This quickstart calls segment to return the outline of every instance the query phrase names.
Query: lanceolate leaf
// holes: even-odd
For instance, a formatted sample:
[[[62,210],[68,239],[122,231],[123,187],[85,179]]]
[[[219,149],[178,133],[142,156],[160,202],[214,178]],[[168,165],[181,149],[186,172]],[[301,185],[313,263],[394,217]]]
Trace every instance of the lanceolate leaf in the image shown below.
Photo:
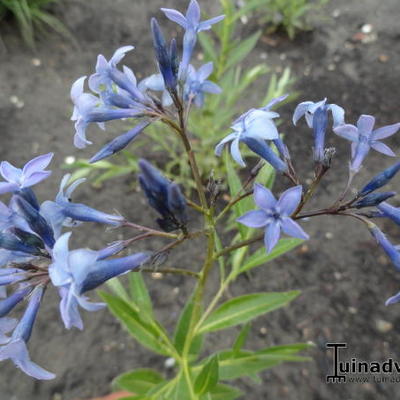
[[[151,369],[140,369],[125,373],[116,378],[113,383],[115,385],[120,389],[140,395],[144,395],[146,394],[157,385],[164,381],[163,377],[157,372]]]
[[[288,292],[259,293],[241,296],[228,301],[221,306],[210,315],[203,323],[199,330],[200,333],[211,332],[216,331],[245,323],[261,315],[287,305],[291,301],[299,295],[300,291],[292,291]]]
[[[251,328],[251,324],[250,323],[246,323],[242,328],[233,346],[233,351],[238,354],[245,344],[249,333]]]
[[[278,243],[271,252],[267,254],[264,247],[261,248],[251,255],[245,262],[237,271],[236,275],[243,273],[261,265],[265,264],[299,246],[303,241],[303,240],[295,238],[282,238]]]
[[[217,384],[219,379],[218,364],[218,356],[214,356],[205,364],[197,377],[194,384],[194,389],[196,393],[200,395],[209,392],[214,389]]]
[[[147,288],[141,272],[133,272],[129,274],[130,290],[131,296],[134,301],[139,309],[143,312],[143,314],[148,316],[152,318],[153,316],[153,309],[151,299]]]
[[[234,400],[238,398],[244,394],[239,390],[231,386],[230,386],[223,384],[218,384],[214,389],[210,391],[209,395],[210,395],[211,400]]]
[[[140,316],[140,313],[128,303],[121,299],[104,292],[100,292],[100,295],[107,304],[110,310],[120,321],[130,334],[145,347],[150,349],[155,352],[166,356],[170,355],[169,351],[162,341],[159,334],[162,327],[154,322],[153,324],[143,320]]]

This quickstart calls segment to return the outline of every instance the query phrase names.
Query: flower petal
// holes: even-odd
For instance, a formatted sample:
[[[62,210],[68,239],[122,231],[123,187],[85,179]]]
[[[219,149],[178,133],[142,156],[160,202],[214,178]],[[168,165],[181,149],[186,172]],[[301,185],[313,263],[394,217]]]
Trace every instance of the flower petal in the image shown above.
[[[334,128],[340,125],[344,124],[344,120],[345,110],[341,107],[335,104],[330,104],[328,107],[329,110],[331,110],[333,119],[333,126]]]
[[[123,46],[117,49],[110,60],[110,65],[115,66],[125,57],[126,53],[134,49],[134,46],[129,45],[127,46]]]
[[[372,141],[370,144],[373,149],[388,156],[390,156],[395,157],[396,155],[387,145],[379,141]]]
[[[386,306],[397,303],[400,301],[400,292],[395,295],[387,299],[385,303]]]
[[[18,168],[15,167],[7,161],[3,161],[0,165],[0,173],[3,177],[6,180],[13,183],[18,183],[22,175],[22,170]]]
[[[212,25],[217,23],[221,21],[225,18],[225,15],[219,15],[221,16],[214,17],[210,19],[200,22],[198,26],[198,32],[199,32],[211,29]]]
[[[277,206],[279,208],[281,216],[291,216],[298,206],[301,200],[302,194],[302,186],[298,185],[287,190],[281,195],[278,201]]]
[[[357,122],[357,127],[359,131],[359,133],[368,136],[371,134],[375,123],[375,119],[373,116],[369,115],[364,115],[364,114],[359,117],[359,118]]]
[[[202,85],[201,89],[202,89],[203,92],[205,92],[213,94],[218,94],[222,93],[222,88],[213,82],[211,81],[205,81]]]
[[[34,173],[43,171],[50,163],[54,155],[53,153],[47,153],[49,154],[42,155],[35,158],[31,160],[24,166],[22,171],[26,178],[27,177],[28,177]]]
[[[357,127],[353,125],[349,124],[345,124],[333,128],[334,133],[348,140],[353,142],[357,142],[359,138],[359,133]]]
[[[237,138],[238,134],[236,132],[230,134],[220,141],[215,148],[215,153],[217,156],[221,156],[223,149],[226,143],[232,141]]]
[[[374,140],[378,140],[386,138],[392,135],[397,132],[400,128],[400,123],[395,123],[397,124],[388,125],[377,129],[373,131],[372,138]]]
[[[201,12],[200,7],[197,1],[198,0],[191,0],[186,13],[186,17],[187,23],[196,29],[200,21]]]
[[[32,174],[26,179],[24,179],[22,186],[24,188],[32,186],[44,180],[49,177],[52,173],[51,171],[39,171],[41,172],[36,172]]]
[[[11,192],[17,191],[19,188],[18,184],[14,183],[4,182],[0,182],[0,194],[3,194]]]
[[[242,216],[236,219],[240,223],[251,228],[261,228],[267,225],[269,218],[267,214],[266,214],[264,210],[254,210],[248,212]]]
[[[309,239],[309,235],[305,232],[304,231],[299,224],[292,219],[288,217],[284,217],[282,221],[281,226],[285,234],[290,236],[302,239],[307,240]]]
[[[238,138],[236,138],[232,141],[231,146],[231,154],[233,158],[237,163],[243,167],[247,166],[246,165],[242,158],[240,151],[239,144],[240,142]]]
[[[271,251],[275,246],[278,242],[280,237],[280,224],[278,221],[274,221],[268,225],[265,231],[264,241],[266,249],[267,249],[267,253],[270,253]]]
[[[200,67],[197,72],[197,79],[201,82],[205,81],[212,73],[213,71],[213,62],[208,62]]]
[[[161,11],[163,11],[167,18],[183,27],[185,29],[187,29],[187,21],[184,15],[178,11],[173,9],[161,8]]]
[[[267,210],[272,208],[276,206],[277,201],[272,193],[269,189],[265,187],[260,184],[256,183],[254,186],[254,201],[256,205],[262,209]]]
[[[295,126],[296,124],[301,117],[304,116],[310,106],[315,103],[310,101],[306,101],[299,104],[297,106],[294,112],[292,121]]]

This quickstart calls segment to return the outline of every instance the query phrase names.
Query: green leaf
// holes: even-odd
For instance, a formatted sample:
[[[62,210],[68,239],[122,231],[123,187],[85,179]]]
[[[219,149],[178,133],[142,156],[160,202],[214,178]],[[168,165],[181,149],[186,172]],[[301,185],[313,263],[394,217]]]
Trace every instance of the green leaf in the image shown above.
[[[195,381],[194,386],[195,393],[201,395],[211,391],[217,384],[219,379],[218,366],[218,357],[219,356],[215,355],[205,364],[197,377]]]
[[[157,385],[163,382],[164,378],[156,371],[151,369],[137,369],[137,370],[125,373],[121,375],[114,380],[113,384],[120,389],[140,395],[144,395],[146,394]]]
[[[233,350],[235,353],[239,353],[241,349],[242,349],[246,342],[248,335],[250,331],[251,325],[250,323],[246,323],[242,328],[238,336],[235,341],[234,345],[233,346]]]
[[[159,330],[162,329],[159,325],[154,323],[152,324],[147,321],[144,321],[140,316],[141,311],[131,304],[119,298],[104,292],[99,292],[100,296],[107,304],[114,316],[118,318],[123,325],[134,338],[145,347],[161,355],[169,356],[170,354],[167,347],[162,342],[160,338]]]
[[[153,319],[153,308],[151,299],[146,285],[141,272],[139,271],[137,272],[133,272],[129,274],[130,292],[131,296],[133,300],[136,304],[139,309],[143,312],[143,314]]]
[[[298,291],[291,291],[289,292],[282,292],[260,293],[246,295],[235,298],[228,301],[222,305],[217,309],[204,321],[199,330],[199,333],[211,332],[216,331],[245,323],[261,315],[284,306],[297,297],[301,293]]]
[[[186,378],[182,371],[181,372],[175,385],[175,386],[168,396],[169,397],[165,397],[166,400],[176,400],[191,399],[192,397],[190,394],[190,389]]]
[[[228,350],[219,353],[220,360],[219,364],[220,380],[227,380],[236,379],[243,376],[251,376],[264,370],[278,365],[284,362],[300,362],[309,361],[309,358],[290,354],[287,355],[278,353],[264,354],[262,352],[257,352],[243,351],[238,355],[232,351]]]
[[[227,62],[226,69],[229,69],[239,63],[248,56],[250,52],[254,49],[261,35],[261,31],[258,31],[246,39],[241,41],[239,46],[236,47],[234,51],[229,54],[229,61]]]
[[[205,60],[207,61],[211,61],[215,63],[217,62],[217,58],[218,58],[217,52],[214,46],[215,46],[212,40],[209,35],[210,34],[204,33],[200,33],[198,36],[200,44],[203,50],[205,56]]]
[[[259,183],[266,187],[270,189],[272,189],[275,180],[276,174],[275,170],[269,163],[265,163],[265,164],[259,172],[255,180],[256,183]]]
[[[236,276],[249,270],[264,264],[271,261],[280,256],[292,250],[301,244],[303,241],[302,239],[292,238],[282,238],[270,253],[266,253],[265,247],[260,248],[247,259],[244,264],[240,267],[236,273]]]
[[[122,299],[127,302],[131,301],[130,300],[129,296],[123,285],[121,283],[118,277],[116,277],[106,282],[107,285],[114,294]]]
[[[231,386],[223,384],[217,384],[215,388],[214,389],[210,391],[211,399],[214,400],[234,400],[238,398],[244,394],[239,390]]]

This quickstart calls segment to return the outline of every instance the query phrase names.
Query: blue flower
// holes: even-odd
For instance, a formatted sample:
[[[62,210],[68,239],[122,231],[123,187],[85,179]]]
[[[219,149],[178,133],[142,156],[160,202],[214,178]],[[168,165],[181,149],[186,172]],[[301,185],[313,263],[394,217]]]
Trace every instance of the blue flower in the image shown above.
[[[338,135],[352,142],[351,146],[352,160],[350,168],[356,172],[359,170],[364,160],[371,148],[388,156],[396,156],[390,148],[379,140],[389,137],[398,131],[400,127],[400,123],[395,124],[382,127],[374,130],[375,118],[369,115],[361,115],[357,122],[357,126],[346,124],[334,128],[334,132]]]
[[[383,217],[385,217],[389,218],[398,225],[400,225],[400,207],[395,207],[385,202],[381,202],[377,207],[380,212],[381,212]]]
[[[272,250],[279,241],[281,229],[288,235],[294,237],[302,239],[309,239],[309,237],[303,230],[291,217],[300,203],[302,195],[302,186],[296,186],[289,189],[284,192],[277,201],[270,190],[259,184],[255,184],[254,189],[254,200],[256,205],[261,209],[250,211],[237,219],[239,223],[252,228],[265,228],[265,237],[264,241],[268,254]]]
[[[133,103],[131,107],[123,108],[115,108],[111,105],[105,104],[100,98],[89,93],[84,93],[84,84],[86,77],[81,77],[72,85],[71,92],[71,98],[74,104],[74,110],[70,120],[76,121],[75,128],[76,132],[74,138],[74,145],[78,148],[84,148],[92,143],[86,139],[86,130],[89,124],[95,122],[104,130],[104,122],[118,119],[131,118],[136,118],[145,114],[145,107],[139,104]]]
[[[139,253],[125,257],[107,260],[100,258],[114,254],[108,247],[106,251],[97,252],[89,249],[81,249],[69,251],[68,244],[71,232],[62,235],[57,241],[54,247],[52,255],[52,263],[49,267],[49,273],[53,285],[59,288],[59,293],[61,298],[60,307],[60,311],[62,319],[66,328],[69,329],[74,326],[79,329],[83,329],[83,324],[79,313],[78,306],[90,311],[95,311],[105,306],[101,303],[90,303],[87,298],[83,294],[88,291],[96,288],[108,280],[112,278],[130,271],[139,267],[149,259],[148,253]]]
[[[332,114],[333,120],[333,126],[336,127],[340,125],[344,124],[344,116],[345,112],[343,108],[335,104],[326,104],[327,99],[325,98],[324,100],[317,102],[308,101],[300,103],[296,108],[294,112],[293,119],[293,124],[296,125],[299,119],[304,116],[306,120],[307,124],[309,128],[313,128],[313,124],[314,114],[316,110],[322,108],[327,114],[329,110]]]
[[[59,191],[56,197],[55,201],[46,201],[41,205],[40,212],[52,227],[56,239],[60,236],[61,232],[62,226],[75,226],[80,222],[95,222],[109,225],[118,226],[125,220],[122,216],[105,213],[92,208],[86,205],[72,202],[70,197],[76,188],[86,180],[81,178],[73,183],[67,188],[67,185],[71,175],[67,174],[63,178],[61,182]]]
[[[26,309],[23,316],[17,325],[8,341],[0,349],[0,361],[11,359],[18,368],[28,375],[40,380],[47,380],[54,379],[55,375],[47,371],[38,365],[31,361],[27,347],[27,342],[29,341],[34,323],[37,315],[44,292],[44,286],[37,286],[33,291]],[[6,326],[8,330],[11,326]]]
[[[49,153],[37,157],[31,160],[21,169],[14,167],[13,165],[6,161],[1,162],[0,167],[0,175],[8,182],[0,182],[0,194],[11,192],[15,192],[34,185],[42,181],[51,175],[51,171],[47,171],[44,169],[48,166],[52,159],[54,153]]]
[[[226,17],[222,15],[200,22],[201,13],[200,6],[196,0],[191,0],[185,16],[177,10],[164,8],[161,9],[165,14],[167,18],[183,27],[185,29],[185,33],[183,43],[183,55],[180,70],[180,75],[183,79],[189,65],[195,45],[197,41],[197,33],[202,31],[211,29],[212,25],[219,22]]]
[[[196,71],[192,65],[189,65],[185,86],[184,93],[184,98],[187,103],[191,97],[198,108],[204,106],[204,99],[205,93],[219,94],[223,91],[218,85],[211,81],[207,80],[207,79],[211,74],[213,70],[213,62],[208,63],[203,65]]]
[[[266,140],[275,140],[280,139],[278,131],[273,120],[274,119],[279,117],[279,114],[270,110],[270,108],[278,102],[283,100],[287,96],[283,96],[273,100],[266,106],[260,109],[251,109],[237,119],[231,127],[234,131],[218,143],[215,149],[215,155],[220,156],[224,147],[227,143],[231,142],[231,154],[235,161],[241,166],[245,166],[245,163],[242,158],[239,148],[239,143],[247,138],[253,139],[260,143]]]

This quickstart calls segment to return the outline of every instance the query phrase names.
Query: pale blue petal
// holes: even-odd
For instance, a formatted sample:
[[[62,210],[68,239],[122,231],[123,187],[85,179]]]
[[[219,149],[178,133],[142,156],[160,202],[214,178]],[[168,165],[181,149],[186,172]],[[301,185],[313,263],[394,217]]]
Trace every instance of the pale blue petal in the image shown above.
[[[209,81],[205,81],[202,85],[202,91],[205,92],[214,94],[218,94],[222,93],[222,88],[213,82]]]
[[[22,176],[22,170],[18,168],[15,167],[7,161],[2,161],[0,165],[0,172],[4,179],[10,182],[15,183],[19,183],[20,180]]]
[[[197,27],[200,21],[201,12],[200,7],[197,1],[198,0],[191,0],[191,1],[188,7],[186,15],[186,20],[189,26],[194,28],[197,29]]]
[[[298,104],[295,110],[293,116],[293,124],[296,125],[296,124],[300,118],[304,116],[310,106],[315,103],[308,101]]]
[[[375,119],[373,116],[369,115],[361,115],[358,120],[357,123],[357,127],[359,131],[359,133],[366,136],[370,136],[372,132],[373,128],[375,124]]]
[[[273,248],[275,247],[279,240],[280,236],[280,224],[278,221],[274,221],[268,225],[265,231],[264,241],[267,252],[268,253],[270,253]]]
[[[50,163],[54,155],[53,153],[50,153],[36,157],[28,162],[23,168],[22,172],[25,177],[28,177],[34,173],[43,171]]]
[[[248,212],[242,216],[238,218],[237,219],[236,221],[246,226],[253,228],[261,228],[266,226],[270,220],[270,217],[266,214],[264,210],[254,210]]]
[[[110,60],[110,65],[115,66],[125,57],[126,53],[134,49],[134,46],[127,45],[129,46],[124,46],[117,49]]]
[[[302,186],[298,185],[287,190],[281,195],[278,201],[277,206],[279,208],[281,216],[291,216],[297,208],[300,203],[302,196]]]
[[[76,104],[78,100],[83,93],[84,85],[85,79],[86,81],[86,76],[82,76],[82,77],[76,80],[73,84],[71,88],[70,94],[71,100],[72,100],[74,104]]]
[[[18,190],[19,189],[19,185],[15,183],[1,182],[0,183],[0,194],[3,194],[13,192]]]
[[[372,139],[374,140],[378,140],[386,138],[392,135],[397,132],[400,128],[400,123],[395,123],[397,124],[388,125],[377,129],[373,131],[372,135]]]
[[[254,201],[256,205],[262,209],[267,210],[271,209],[276,206],[277,201],[272,193],[269,189],[265,187],[260,184],[256,183],[254,186]]]
[[[334,130],[335,134],[348,140],[354,142],[358,142],[359,138],[359,133],[357,127],[353,125],[349,124],[346,124],[335,127]]]
[[[388,156],[395,157],[396,155],[387,145],[381,142],[377,141],[373,141],[369,143],[373,149],[379,152]]]
[[[395,295],[387,299],[385,303],[386,306],[394,304],[399,302],[400,300],[400,292]]]
[[[262,108],[262,110],[268,111],[277,104],[285,100],[289,95],[290,94],[285,94],[277,98],[272,99],[267,105]]]
[[[230,134],[220,141],[215,148],[215,153],[217,156],[221,156],[224,146],[229,142],[234,140],[238,138],[238,134],[236,132]]]
[[[221,21],[225,18],[225,15],[221,15],[201,22],[200,22],[198,26],[198,32],[199,32],[211,29],[212,25],[213,25]]]
[[[165,14],[167,18],[183,27],[185,29],[187,29],[187,23],[186,19],[184,15],[178,11],[173,9],[161,8],[161,12],[162,10]]]
[[[231,146],[231,154],[233,158],[237,163],[243,167],[246,165],[242,158],[240,151],[239,144],[240,142],[238,138],[236,138],[232,141]]]
[[[213,71],[213,62],[210,62],[203,65],[198,69],[197,74],[197,80],[201,82],[205,81],[212,73]]]
[[[42,181],[49,177],[52,173],[51,171],[39,171],[41,172],[36,172],[31,174],[28,178],[24,178],[23,182],[21,186],[23,188],[29,187],[41,182]]]
[[[293,237],[302,239],[307,240],[309,239],[309,235],[305,232],[304,231],[299,224],[292,219],[288,217],[283,217],[281,225],[282,229],[286,235]]]

